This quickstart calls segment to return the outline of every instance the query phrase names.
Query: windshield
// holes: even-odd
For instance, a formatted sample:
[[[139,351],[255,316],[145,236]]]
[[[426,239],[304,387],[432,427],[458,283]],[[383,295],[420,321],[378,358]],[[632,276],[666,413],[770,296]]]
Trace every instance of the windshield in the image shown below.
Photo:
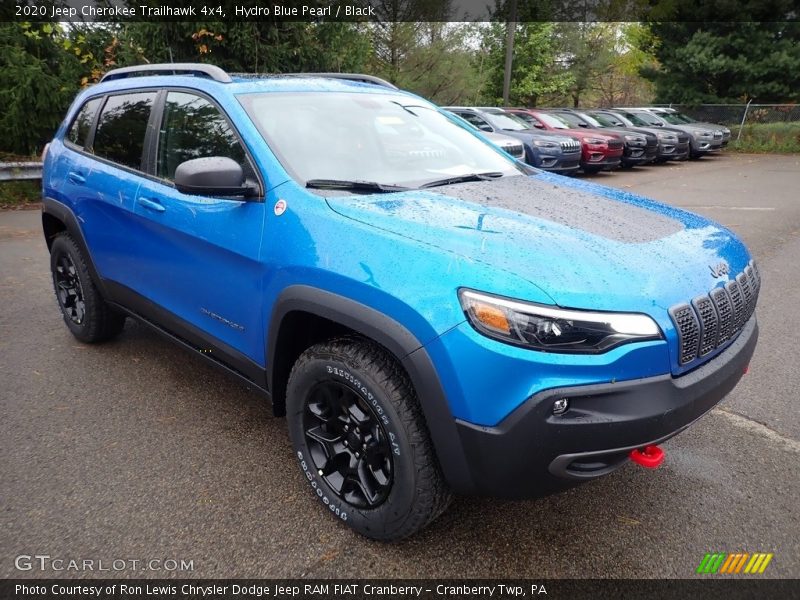
[[[680,119],[676,114],[670,113],[661,113],[659,116],[664,119],[667,123],[675,125],[682,125],[687,123]]]
[[[513,113],[514,116],[524,122],[528,128],[535,128],[536,124],[536,119],[532,116],[528,114],[524,113]]]
[[[557,129],[569,129],[570,127],[569,123],[557,116],[545,113],[537,113],[536,117],[548,126]]]
[[[594,117],[585,113],[580,113],[580,117],[594,127],[604,127],[613,126],[610,123],[606,124],[602,123],[599,118]]]
[[[633,113],[628,113],[629,118],[636,117],[643,121],[648,125],[663,126],[663,122],[660,118],[656,116],[651,113],[644,111],[645,112]]]
[[[484,115],[496,128],[504,130],[519,131],[530,128],[523,120],[513,115],[496,113],[484,113]]]
[[[600,126],[605,127],[612,127],[622,120],[619,119],[613,120],[612,121],[612,117],[604,114],[598,113],[593,113],[591,116]]]
[[[571,113],[559,113],[558,117],[572,126],[572,127],[577,128],[582,127],[580,126],[586,127],[586,124],[577,116]]]
[[[510,157],[479,139],[443,115],[432,105],[422,100],[398,94],[318,93],[256,93],[239,95],[242,105],[281,163],[296,181],[305,185],[321,180],[378,184],[382,186],[415,187],[447,177],[489,172],[504,175],[518,175],[524,172]]]
[[[675,117],[679,119],[683,122],[687,124],[693,123],[697,123],[698,121],[682,113],[676,112],[677,113],[673,113]]]
[[[623,117],[622,115],[613,115],[621,121],[626,125],[630,124],[630,125],[634,126],[647,127],[653,124],[648,123],[637,115],[635,114],[628,114]],[[625,122],[627,119],[628,123]]]

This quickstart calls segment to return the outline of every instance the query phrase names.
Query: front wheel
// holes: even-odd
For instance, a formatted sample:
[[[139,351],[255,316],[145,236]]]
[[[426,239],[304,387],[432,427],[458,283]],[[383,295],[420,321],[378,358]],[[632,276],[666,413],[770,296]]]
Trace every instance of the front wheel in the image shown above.
[[[377,344],[358,338],[342,338],[313,346],[302,354],[292,369],[287,388],[287,415],[290,437],[304,476],[316,496],[329,512],[363,535],[375,539],[387,541],[399,540],[422,529],[446,509],[451,497],[443,479],[411,382],[393,357]]]

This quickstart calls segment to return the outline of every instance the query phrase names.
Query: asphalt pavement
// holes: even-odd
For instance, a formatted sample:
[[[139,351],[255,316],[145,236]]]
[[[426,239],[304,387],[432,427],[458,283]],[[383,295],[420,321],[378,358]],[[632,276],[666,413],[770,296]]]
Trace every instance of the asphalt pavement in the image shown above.
[[[743,237],[757,258],[764,283],[757,311],[762,333],[751,368],[738,387],[717,407],[687,431],[664,444],[666,463],[654,472],[630,464],[600,480],[545,499],[526,501],[460,498],[430,528],[396,545],[363,539],[323,511],[302,479],[289,444],[285,421],[274,417],[258,395],[131,320],[118,340],[92,347],[74,341],[62,322],[52,290],[38,211],[0,211],[0,577],[96,576],[287,577],[691,577],[706,552],[771,552],[775,555],[764,576],[800,578],[800,417],[800,352],[800,156],[727,155],[593,176],[592,180],[690,209],[722,222]],[[96,571],[53,570],[71,560],[92,560]],[[97,572],[100,560],[107,567],[126,565],[121,571]],[[27,556],[48,555],[25,570]],[[162,570],[139,571],[150,560]]]

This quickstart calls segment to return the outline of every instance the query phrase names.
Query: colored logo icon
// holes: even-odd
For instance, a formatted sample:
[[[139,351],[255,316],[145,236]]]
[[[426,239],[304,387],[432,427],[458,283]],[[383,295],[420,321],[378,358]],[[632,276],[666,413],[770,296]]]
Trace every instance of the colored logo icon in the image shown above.
[[[773,553],[706,553],[696,570],[697,574],[763,574],[775,554]]]

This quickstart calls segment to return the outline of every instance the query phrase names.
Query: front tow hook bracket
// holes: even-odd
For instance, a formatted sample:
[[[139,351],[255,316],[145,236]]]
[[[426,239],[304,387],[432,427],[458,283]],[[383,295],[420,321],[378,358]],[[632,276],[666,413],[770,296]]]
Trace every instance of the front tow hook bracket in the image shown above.
[[[640,449],[635,449],[630,452],[629,457],[635,463],[643,467],[653,469],[657,468],[663,461],[665,457],[664,451],[658,445],[650,445]]]

